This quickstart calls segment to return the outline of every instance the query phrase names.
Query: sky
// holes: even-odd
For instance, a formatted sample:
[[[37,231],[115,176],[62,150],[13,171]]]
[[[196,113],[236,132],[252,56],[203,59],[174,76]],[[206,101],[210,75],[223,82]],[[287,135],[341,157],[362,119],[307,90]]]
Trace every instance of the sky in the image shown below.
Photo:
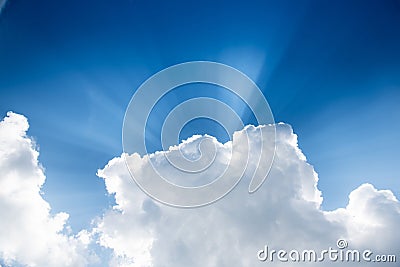
[[[400,183],[397,165],[400,160],[400,142],[398,136],[400,129],[400,49],[400,5],[398,1],[255,1],[251,2],[205,1],[201,2],[107,1],[26,1],[10,0],[0,2],[0,116],[5,119],[9,110],[28,118],[29,129],[22,127],[19,136],[33,139],[37,147],[24,150],[34,154],[39,150],[38,159],[44,170],[45,182],[38,182],[43,200],[51,206],[50,215],[69,213],[68,223],[74,235],[87,231],[94,235],[105,236],[111,228],[112,206],[135,211],[134,207],[123,206],[126,195],[119,199],[115,197],[124,190],[112,186],[113,177],[123,177],[114,170],[100,177],[95,174],[100,170],[107,173],[107,163],[113,159],[117,162],[123,152],[121,135],[124,114],[131,98],[139,86],[152,75],[165,68],[180,63],[197,60],[215,61],[234,67],[249,76],[262,91],[270,106],[276,122],[283,122],[291,126],[298,142],[298,147],[318,174],[318,186],[324,201],[314,200],[319,204],[318,211],[340,213],[337,209],[349,205],[349,196],[363,190],[374,193],[388,189],[396,196],[400,196]],[[160,114],[190,97],[213,96],[243,111],[239,114],[245,123],[254,123],[254,119],[238,99],[211,86],[190,85],[185,93],[173,92],[160,102]],[[211,121],[201,120],[187,125],[182,134],[180,141],[196,134],[211,134],[221,143],[227,142],[227,135]],[[102,238],[103,248],[113,250],[109,265],[122,266],[120,254],[128,257],[123,248],[117,248],[110,239]],[[155,237],[139,231],[131,234],[140,236],[149,247]],[[159,234],[158,239],[168,238],[168,234],[157,225],[150,230]],[[159,141],[148,139],[151,152],[160,150]],[[154,255],[147,251],[137,252],[143,256],[144,267]],[[76,252],[77,257],[88,259],[87,253]],[[165,253],[157,258],[172,261]],[[215,209],[227,209],[223,203]],[[364,184],[372,184],[373,188],[359,186]],[[168,210],[167,217],[177,212]],[[120,218],[122,228],[126,219]],[[75,239],[77,247],[84,246]],[[162,243],[153,245],[162,249]],[[143,225],[138,222],[136,226],[141,229]],[[141,220],[132,215],[131,220]],[[160,125],[154,117],[154,125]],[[290,148],[297,146],[289,142]]]

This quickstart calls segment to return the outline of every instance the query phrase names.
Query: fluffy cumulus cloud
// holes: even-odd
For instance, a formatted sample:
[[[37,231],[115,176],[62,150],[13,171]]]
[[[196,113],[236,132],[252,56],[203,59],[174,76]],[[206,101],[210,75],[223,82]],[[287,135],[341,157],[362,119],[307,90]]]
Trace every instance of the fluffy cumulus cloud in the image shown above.
[[[265,262],[259,260],[257,254],[261,249],[294,251],[291,258],[296,259],[296,253],[314,249],[318,254],[328,248],[337,249],[337,239],[344,239],[348,244],[348,249],[359,249],[361,253],[367,249],[372,251],[371,261],[375,256],[397,254],[400,250],[400,234],[398,230],[400,223],[400,204],[392,192],[385,190],[378,190],[369,184],[362,185],[350,194],[348,206],[332,211],[321,210],[322,195],[317,186],[318,176],[298,146],[296,136],[288,124],[276,124],[276,155],[268,178],[260,189],[254,194],[248,194],[249,177],[248,173],[231,193],[214,204],[194,209],[185,209],[175,208],[160,204],[147,197],[133,182],[126,167],[124,156],[137,174],[148,175],[151,161],[158,166],[160,172],[171,176],[167,178],[175,182],[182,181],[182,177],[167,166],[163,153],[174,153],[175,149],[141,157],[137,154],[125,155],[113,159],[97,174],[105,180],[107,191],[115,197],[116,205],[100,218],[94,231],[99,238],[99,244],[112,250],[113,255],[109,265],[114,266],[156,267],[173,266],[213,267],[250,266],[290,266],[294,263],[283,263],[276,259],[270,263],[270,258]],[[237,138],[231,143],[221,144],[214,140],[220,156],[213,173],[225,168],[230,154],[226,152],[232,146],[240,147],[243,140],[240,135],[250,134],[250,151],[258,151],[261,135],[255,133],[260,130],[270,134],[272,126],[247,127],[236,134]],[[180,145],[183,154],[192,154],[194,149],[205,137],[197,136]],[[315,264],[321,266],[340,265],[364,266],[366,262],[356,263],[332,263],[325,253],[326,261]],[[249,168],[256,166],[252,155],[249,164]],[[371,266],[394,266],[375,262]],[[267,145],[264,149],[271,151],[271,147]],[[306,263],[295,263],[302,267]],[[238,160],[248,160],[244,157]]]
[[[200,173],[189,181],[176,170],[170,168],[165,159],[165,152],[173,158],[178,148],[173,146],[170,151],[141,156],[136,154],[117,157],[111,160],[98,174],[104,181],[108,192],[114,196],[116,205],[94,221],[94,228],[75,234],[70,232],[67,224],[68,214],[64,213],[53,214],[49,204],[42,198],[41,188],[46,179],[43,170],[38,161],[38,152],[32,139],[27,137],[28,123],[25,117],[9,112],[0,125],[0,263],[4,266],[91,266],[96,258],[89,247],[96,243],[101,253],[111,253],[110,257],[102,255],[108,261],[95,263],[102,266],[165,267],[201,266],[214,267],[293,266],[308,266],[308,263],[292,263],[287,254],[288,262],[280,262],[276,254],[271,254],[271,250],[281,250],[302,252],[314,249],[318,254],[330,248],[337,249],[337,239],[347,240],[348,247],[340,251],[355,250],[372,250],[371,260],[378,255],[396,255],[400,261],[400,234],[398,230],[400,223],[400,203],[390,190],[378,190],[369,184],[362,185],[351,193],[346,207],[331,211],[321,210],[322,194],[318,189],[318,176],[298,146],[296,136],[288,124],[276,124],[276,155],[268,178],[260,189],[254,194],[247,194],[251,171],[257,167],[255,153],[263,141],[265,152],[271,153],[273,146],[266,140],[262,140],[261,136],[271,136],[272,126],[247,127],[235,134],[234,141],[222,144],[212,137],[217,153],[214,164],[206,175]],[[210,178],[222,172],[230,160],[230,148],[242,149],[246,134],[250,137],[250,153],[248,169],[239,185],[225,197],[210,205],[193,209],[172,208],[154,201],[142,192],[132,180],[126,167],[124,156],[132,168],[145,178],[151,174],[150,162],[159,167],[158,171],[174,182],[188,185],[209,182]],[[209,136],[195,136],[178,146],[184,155],[199,157],[197,147]],[[325,254],[325,261],[310,264],[320,266],[365,266],[366,262],[356,263],[331,262]],[[370,266],[396,266],[396,264],[371,262]],[[240,165],[241,161],[247,161],[247,156],[239,157],[232,163]],[[265,262],[259,260],[258,256],[270,256]],[[261,161],[260,169],[268,167]],[[292,258],[296,259],[297,255],[292,253]],[[275,258],[271,263],[271,255]],[[264,251],[267,245],[268,253]]]
[[[45,181],[45,177],[43,169],[38,161],[38,153],[34,141],[25,134],[29,127],[27,119],[23,116],[10,112],[0,123],[0,212],[1,216],[0,223],[0,258],[6,266],[22,265],[27,266],[85,266],[95,258],[87,252],[89,232],[83,231],[76,235],[68,234],[68,228],[66,224],[68,217],[67,213],[52,214],[50,206],[42,197],[41,188]]]

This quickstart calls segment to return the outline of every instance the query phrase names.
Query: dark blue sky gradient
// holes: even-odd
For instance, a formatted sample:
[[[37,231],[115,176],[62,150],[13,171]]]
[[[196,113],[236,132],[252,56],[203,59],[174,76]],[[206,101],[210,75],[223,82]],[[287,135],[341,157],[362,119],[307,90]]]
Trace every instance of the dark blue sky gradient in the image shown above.
[[[41,150],[40,159],[46,169],[45,197],[56,211],[65,211],[71,214],[71,222],[75,230],[88,225],[94,214],[99,214],[109,204],[102,181],[95,176],[96,171],[122,152],[121,130],[124,111],[134,91],[150,76],[166,67],[186,61],[199,60],[217,61],[237,68],[254,80],[263,91],[277,120],[290,123],[299,137],[299,145],[321,176],[319,186],[325,197],[324,207],[330,209],[345,205],[348,193],[363,182],[371,182],[379,188],[390,188],[399,196],[400,187],[398,167],[400,146],[399,136],[400,106],[400,1],[267,1],[251,2],[181,1],[31,1],[9,0],[0,15],[0,113],[3,117],[7,111],[12,110],[28,117],[31,125],[29,133],[37,139]],[[184,135],[197,132],[201,125],[194,123],[186,129]]]

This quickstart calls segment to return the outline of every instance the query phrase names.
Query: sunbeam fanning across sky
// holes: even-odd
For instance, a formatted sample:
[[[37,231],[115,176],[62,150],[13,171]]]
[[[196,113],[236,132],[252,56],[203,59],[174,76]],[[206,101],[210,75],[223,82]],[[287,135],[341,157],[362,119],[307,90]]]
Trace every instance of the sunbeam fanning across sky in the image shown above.
[[[190,3],[186,1],[76,1],[34,1],[0,0],[0,266],[110,266],[157,267],[216,266],[220,267],[291,266],[292,262],[270,262],[271,250],[314,250],[318,253],[331,247],[345,253],[347,248],[373,251],[371,266],[396,266],[400,260],[399,214],[400,176],[397,165],[400,160],[400,3],[394,0],[370,1],[203,1]],[[365,266],[366,262],[331,262],[325,259],[314,266]],[[395,263],[380,263],[375,255],[398,256]],[[165,73],[158,82],[150,83],[158,73]]]

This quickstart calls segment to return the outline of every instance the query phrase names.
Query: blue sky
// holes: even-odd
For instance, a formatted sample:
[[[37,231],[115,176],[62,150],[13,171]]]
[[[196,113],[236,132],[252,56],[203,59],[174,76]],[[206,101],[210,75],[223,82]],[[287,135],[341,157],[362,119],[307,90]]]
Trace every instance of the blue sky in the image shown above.
[[[71,214],[70,224],[76,230],[86,227],[95,215],[99,215],[113,202],[106,194],[103,181],[95,175],[110,159],[122,153],[121,132],[124,112],[133,94],[143,81],[164,68],[178,63],[195,60],[217,61],[237,68],[253,79],[262,90],[270,105],[276,121],[290,123],[299,137],[299,145],[320,176],[319,188],[324,192],[324,209],[332,209],[346,204],[348,194],[361,183],[371,182],[378,188],[390,188],[398,197],[400,193],[399,173],[396,163],[400,162],[399,123],[400,119],[400,4],[396,1],[265,1],[246,3],[204,1],[200,2],[100,1],[37,1],[33,2],[9,0],[0,14],[0,113],[3,118],[9,109],[27,116],[31,126],[29,132],[40,145],[40,161],[45,166],[47,179],[44,189],[44,198],[50,202],[54,211],[65,211]],[[185,134],[213,131],[211,124],[204,122],[187,127]]]

